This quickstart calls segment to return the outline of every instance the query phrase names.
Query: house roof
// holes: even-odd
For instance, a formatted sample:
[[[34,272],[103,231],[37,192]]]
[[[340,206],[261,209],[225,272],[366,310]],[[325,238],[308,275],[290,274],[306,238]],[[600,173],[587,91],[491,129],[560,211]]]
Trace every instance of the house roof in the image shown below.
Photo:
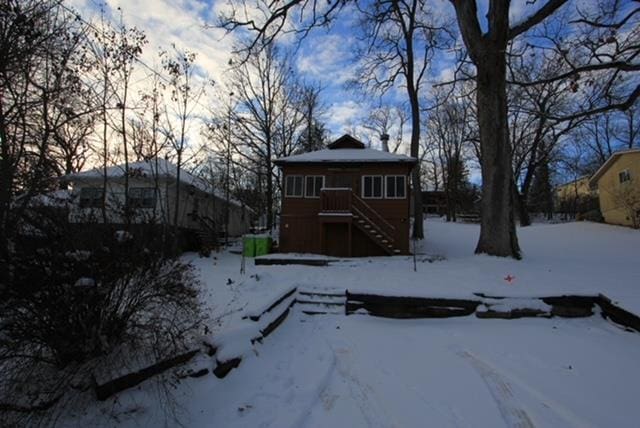
[[[590,179],[590,176],[588,175],[584,175],[582,176],[581,176],[572,180],[564,182],[555,186],[556,189],[572,185],[585,179]]]
[[[592,176],[589,181],[589,186],[592,188],[596,188],[599,180],[615,162],[618,158],[624,155],[632,153],[640,153],[640,149],[626,149],[628,150],[623,150],[613,153],[599,169]]]
[[[178,170],[177,166],[167,160],[159,158],[147,161],[135,162],[129,164],[129,176],[136,178],[161,178],[176,179]],[[224,195],[216,191],[211,184],[181,168],[180,171],[180,182],[184,184],[193,186],[201,191],[214,196],[220,199],[225,199]],[[62,178],[66,181],[75,182],[89,181],[104,178],[104,171],[101,167],[89,170],[67,175]],[[123,178],[125,173],[125,165],[116,165],[107,168],[106,173],[108,178]],[[245,207],[242,203],[231,198],[230,203],[239,207]]]
[[[364,144],[349,135],[345,135],[328,145],[329,149],[320,150],[281,158],[274,161],[275,165],[306,163],[403,163],[416,164],[418,159],[404,155],[386,152],[369,148],[365,148]]]

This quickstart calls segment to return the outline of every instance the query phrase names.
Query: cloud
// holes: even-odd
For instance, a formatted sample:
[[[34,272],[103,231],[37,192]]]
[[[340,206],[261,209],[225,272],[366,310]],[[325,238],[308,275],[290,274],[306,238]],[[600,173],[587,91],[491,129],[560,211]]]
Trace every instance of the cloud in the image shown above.
[[[352,100],[346,100],[348,101],[337,102],[331,105],[328,109],[327,116],[332,118],[332,127],[331,127],[335,134],[340,134],[345,133],[352,127],[362,120],[362,115],[363,113],[361,105]]]
[[[329,81],[332,85],[341,85],[345,83],[354,76],[354,65],[351,64],[353,47],[356,42],[353,36],[336,34],[326,34],[322,35],[317,35],[306,42],[304,51],[298,58],[296,65],[300,72],[314,79]]]

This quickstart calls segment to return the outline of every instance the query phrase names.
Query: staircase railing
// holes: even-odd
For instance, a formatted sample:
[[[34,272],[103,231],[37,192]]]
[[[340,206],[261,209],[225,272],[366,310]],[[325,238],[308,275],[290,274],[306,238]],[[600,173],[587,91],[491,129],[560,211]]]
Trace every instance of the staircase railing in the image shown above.
[[[325,188],[321,190],[320,199],[321,213],[330,213],[337,214],[348,213],[360,216],[364,220],[374,226],[379,234],[391,244],[395,242],[395,227],[387,221],[384,217],[358,196],[349,188]]]
[[[375,210],[363,200],[353,193],[352,198],[352,207],[365,217],[382,231],[386,238],[392,241],[394,240],[395,232],[395,227],[386,220]]]

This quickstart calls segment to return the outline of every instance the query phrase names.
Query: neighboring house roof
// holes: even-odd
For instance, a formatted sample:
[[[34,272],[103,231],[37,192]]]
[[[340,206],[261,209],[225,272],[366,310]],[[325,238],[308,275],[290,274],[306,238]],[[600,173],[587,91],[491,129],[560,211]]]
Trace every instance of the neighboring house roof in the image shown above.
[[[417,163],[417,159],[403,155],[368,148],[364,148],[364,144],[348,135],[344,135],[329,145],[330,149],[319,150],[277,159],[273,162],[277,165],[301,163],[408,163],[413,164]]]
[[[615,162],[618,158],[624,155],[632,153],[640,153],[640,149],[631,149],[623,150],[613,153],[607,160],[594,174],[589,181],[589,187],[593,188],[597,187],[597,182],[607,171]]]
[[[591,177],[588,175],[583,175],[585,176],[581,176],[573,180],[567,182],[561,183],[563,184],[559,184],[554,188],[559,189],[568,186],[573,185],[583,180],[588,179]]]
[[[178,167],[165,159],[153,159],[153,160],[129,163],[129,176],[137,178],[154,178],[177,179]],[[225,197],[214,189],[211,184],[181,168],[180,171],[180,181],[184,184],[193,186],[201,191],[212,195],[220,199],[225,199]],[[63,180],[73,182],[75,181],[80,182],[104,178],[104,168],[95,168],[89,170],[63,176]],[[106,173],[108,178],[123,178],[125,173],[125,165],[115,165],[107,168]],[[239,207],[244,207],[250,209],[237,200],[230,199],[230,203]]]

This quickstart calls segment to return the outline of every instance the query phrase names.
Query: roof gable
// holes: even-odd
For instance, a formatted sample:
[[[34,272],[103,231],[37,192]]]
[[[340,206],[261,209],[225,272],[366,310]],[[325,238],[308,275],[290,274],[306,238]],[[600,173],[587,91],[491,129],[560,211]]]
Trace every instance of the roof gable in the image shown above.
[[[327,146],[330,150],[341,149],[365,149],[365,144],[348,134],[345,134]]]
[[[589,186],[592,188],[596,188],[599,180],[617,160],[622,156],[633,153],[640,153],[640,149],[628,149],[613,153],[606,161],[594,174],[589,181]]]

